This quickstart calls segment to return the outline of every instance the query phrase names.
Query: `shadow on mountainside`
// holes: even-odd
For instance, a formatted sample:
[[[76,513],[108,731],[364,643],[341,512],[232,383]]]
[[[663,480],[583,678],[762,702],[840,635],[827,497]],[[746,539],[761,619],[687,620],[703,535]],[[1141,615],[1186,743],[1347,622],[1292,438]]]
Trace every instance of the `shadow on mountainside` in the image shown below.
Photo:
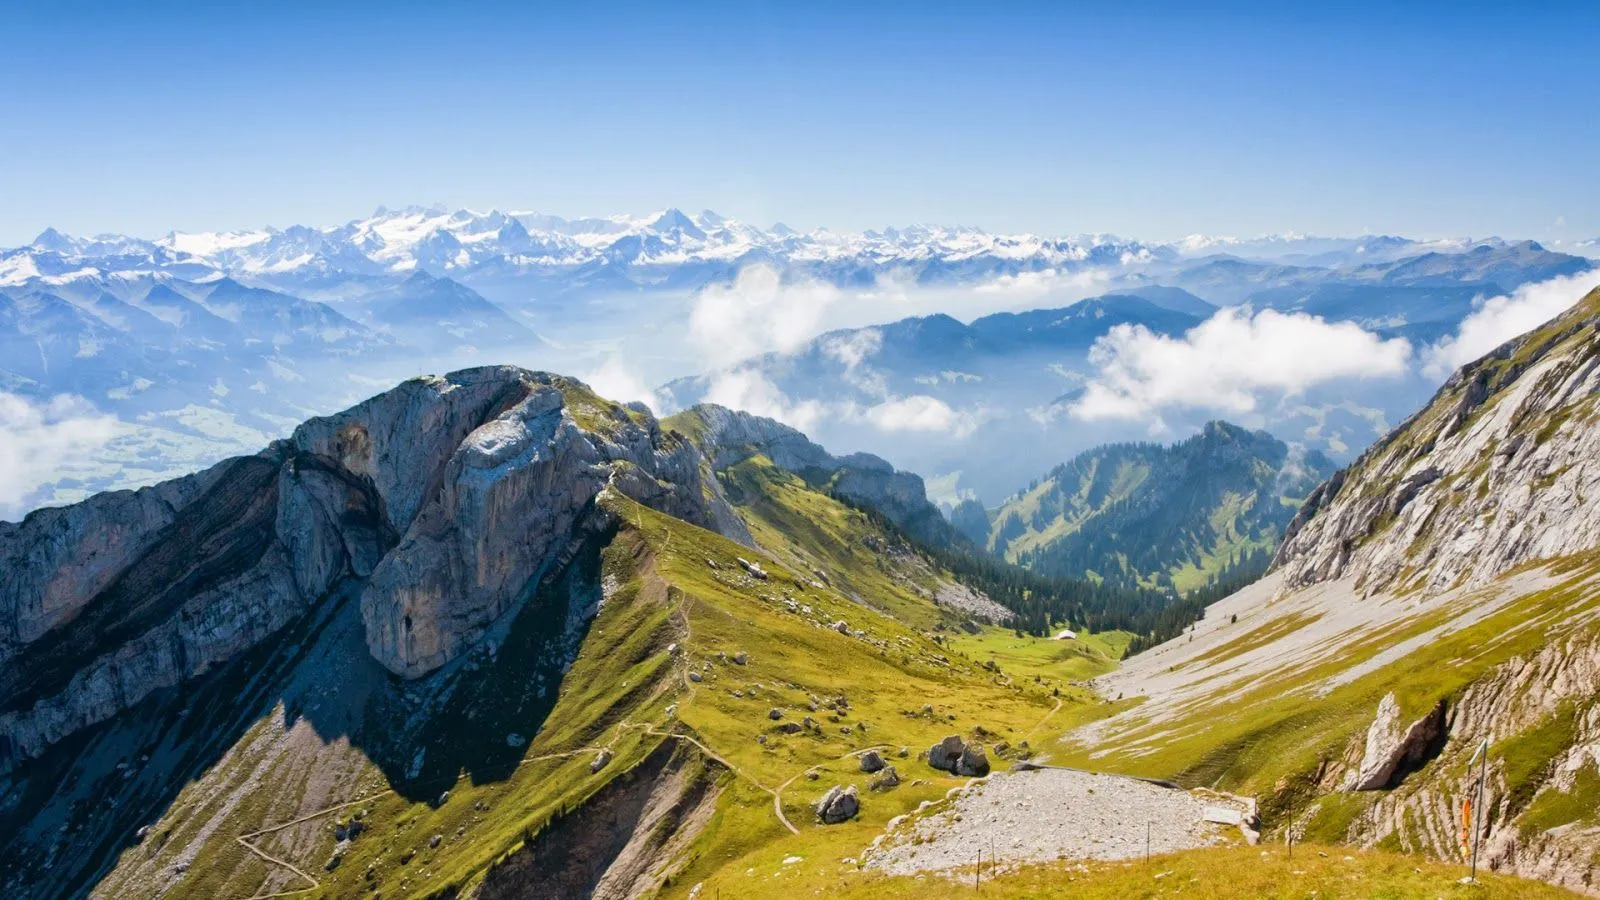
[[[106,722],[81,730],[0,778],[0,886],[10,898],[85,896],[127,853],[153,855],[170,839],[197,840],[194,834],[179,834],[188,818],[217,815],[217,804],[230,804],[257,817],[239,819],[253,829],[270,802],[299,790],[342,741],[379,769],[388,787],[409,801],[434,803],[461,776],[479,784],[509,778],[556,703],[564,673],[585,633],[598,598],[601,537],[591,540],[559,576],[543,582],[503,631],[444,669],[410,683],[393,676],[367,652],[360,612],[361,579],[348,579],[296,621],[239,658],[175,687],[162,689]],[[195,798],[182,793],[207,773],[228,766],[228,796]],[[176,806],[182,811],[177,823],[158,833],[148,830]],[[316,736],[307,750],[295,746],[302,721]],[[232,841],[236,834],[210,836]]]

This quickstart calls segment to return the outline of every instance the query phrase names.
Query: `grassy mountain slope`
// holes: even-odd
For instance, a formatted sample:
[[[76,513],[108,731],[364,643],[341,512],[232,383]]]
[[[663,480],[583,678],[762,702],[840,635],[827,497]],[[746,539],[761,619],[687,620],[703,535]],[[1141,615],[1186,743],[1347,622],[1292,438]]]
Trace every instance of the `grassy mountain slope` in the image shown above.
[[[1117,582],[1169,584],[1182,591],[1198,587],[1222,574],[1227,566],[1271,554],[1301,499],[1333,469],[1320,453],[1301,455],[1265,432],[1251,432],[1223,422],[1212,422],[1198,435],[1175,445],[1115,444],[1089,451],[1051,471],[1043,480],[993,510],[987,543],[993,551],[1044,574],[1078,577],[1087,574]]]
[[[440,896],[470,889],[491,897],[535,871],[551,896],[583,892],[603,882],[648,892],[703,877],[789,840],[864,845],[883,822],[963,782],[937,772],[884,794],[864,791],[863,815],[848,825],[815,833],[809,805],[831,782],[865,781],[851,755],[870,746],[921,748],[954,731],[1016,742],[1064,703],[1089,702],[1089,693],[1057,679],[1019,684],[932,640],[930,631],[968,618],[930,599],[952,580],[863,513],[837,502],[757,455],[725,472],[761,552],[606,492],[616,528],[593,540],[492,645],[423,682],[396,682],[365,653],[355,597],[344,596],[258,651],[177,690],[159,691],[130,713],[87,730],[6,778],[2,852],[10,896],[61,896],[94,888],[102,896],[239,897],[304,890],[307,896]],[[571,633],[551,613],[595,590],[606,598],[587,632]],[[557,870],[527,861],[589,859],[592,866]],[[638,828],[612,829],[620,809],[641,815]],[[736,561],[753,560],[771,574],[757,580]],[[807,716],[818,724],[791,735],[781,728]],[[576,649],[569,670],[561,671],[562,647]],[[802,777],[811,768],[826,773],[821,783]]]
[[[1149,706],[1104,701],[1080,682],[1114,669],[1130,635],[1091,634],[1070,645],[972,625],[972,597],[955,590],[954,573],[873,514],[840,501],[758,452],[721,467],[701,488],[725,496],[751,540],[740,542],[645,506],[608,487],[594,501],[604,520],[516,613],[474,649],[423,679],[397,680],[367,651],[356,583],[344,583],[310,613],[243,656],[72,736],[0,777],[0,886],[7,897],[93,896],[483,898],[592,896],[738,897],[782,894],[896,896],[940,885],[864,872],[856,862],[894,817],[941,805],[966,780],[930,768],[916,753],[952,732],[984,742],[997,769],[1033,750],[1103,768],[1148,766],[1189,774],[1212,757],[1201,737],[1180,758],[1121,743],[1066,745],[1049,740],[1075,726],[1099,721],[1109,734]],[[1285,878],[1278,861],[1224,848],[1126,866],[1059,867],[1008,874],[1005,896],[1049,896],[1083,876],[1103,896],[1121,896],[1171,870],[1216,888],[1205,868],[1224,865],[1251,885]],[[1283,883],[1329,893],[1351,878],[1393,897],[1434,896],[1459,870],[1401,865],[1388,853],[1356,853],[1349,861],[1307,863]],[[834,784],[860,790],[860,814],[839,825],[820,825],[810,805]],[[574,385],[567,408],[601,426],[630,414]],[[876,790],[857,757],[876,748],[901,774],[898,786]],[[1493,881],[1490,896],[1532,896],[1519,885]],[[592,621],[570,614],[600,603]]]
[[[1270,832],[1462,860],[1462,803],[1477,796],[1470,757],[1483,744],[1489,749],[1481,839],[1485,864],[1594,893],[1600,856],[1600,761],[1600,542],[1595,541],[1591,466],[1598,434],[1592,417],[1599,290],[1561,317],[1460,370],[1429,406],[1316,492],[1278,556],[1275,575],[1212,606],[1191,633],[1142,654],[1100,684],[1114,702],[1068,735],[1062,751],[1068,761],[1258,794]],[[1414,729],[1419,740],[1405,756],[1388,755],[1402,730]],[[1372,759],[1394,761],[1398,768],[1363,785]],[[1377,713],[1392,702],[1396,726],[1385,726]]]

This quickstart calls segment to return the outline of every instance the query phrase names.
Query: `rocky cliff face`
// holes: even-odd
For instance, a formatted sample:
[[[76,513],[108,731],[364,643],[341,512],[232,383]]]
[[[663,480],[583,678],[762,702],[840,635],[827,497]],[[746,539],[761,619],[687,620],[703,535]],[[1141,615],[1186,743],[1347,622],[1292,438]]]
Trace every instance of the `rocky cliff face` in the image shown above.
[[[1427,407],[1312,495],[1297,517],[1275,559],[1286,590],[1348,576],[1366,592],[1422,589],[1430,592],[1482,584],[1526,562],[1584,551],[1600,543],[1600,429],[1594,427],[1596,393],[1600,391],[1600,291],[1593,292],[1559,318],[1457,371]]]
[[[665,424],[693,435],[717,471],[759,454],[767,457],[777,466],[806,478],[810,483],[850,502],[876,510],[911,535],[929,543],[946,544],[958,536],[927,497],[922,477],[895,469],[888,461],[868,453],[834,456],[800,432],[772,419],[705,403],[668,419]]]
[[[1490,644],[1524,632],[1541,636],[1524,652],[1466,683],[1420,720],[1401,721],[1390,694],[1379,706],[1371,727],[1318,775],[1319,791],[1380,791],[1341,829],[1344,839],[1464,860],[1463,802],[1480,805],[1483,864],[1593,893],[1600,888],[1591,867],[1600,846],[1593,810],[1600,793],[1600,701],[1600,640],[1588,602],[1593,590],[1592,552],[1600,542],[1600,441],[1595,397],[1600,393],[1600,291],[1593,292],[1561,316],[1457,371],[1428,406],[1311,496],[1274,561],[1283,578],[1279,601],[1317,583],[1342,580],[1363,595],[1399,594],[1425,602],[1455,596],[1462,612],[1517,587],[1512,570],[1542,560],[1558,560],[1544,584],[1560,584],[1561,604],[1485,639]],[[1466,764],[1481,745],[1489,748],[1483,804],[1477,804],[1476,770]],[[1312,821],[1332,800],[1323,797],[1300,820]]]
[[[1478,803],[1475,768],[1466,764],[1486,739],[1491,747],[1481,814],[1480,864],[1489,869],[1508,870],[1589,893],[1599,887],[1590,863],[1600,851],[1600,832],[1582,817],[1592,813],[1594,771],[1600,763],[1600,706],[1594,703],[1595,684],[1600,683],[1600,638],[1591,635],[1556,641],[1532,656],[1515,658],[1468,687],[1448,710],[1435,714],[1449,735],[1429,764],[1384,794],[1351,822],[1345,838],[1369,846],[1388,843],[1408,852],[1425,852],[1444,859],[1464,859],[1462,802]],[[1367,755],[1357,765],[1354,747],[1344,763],[1330,768],[1322,781],[1328,788],[1343,777],[1345,789],[1367,772]],[[1576,815],[1556,812],[1574,804],[1587,807]],[[1386,724],[1381,706],[1373,731]],[[1357,790],[1390,786],[1356,783]],[[1561,821],[1565,827],[1548,827],[1545,820]]]
[[[416,379],[335,416],[311,420],[254,456],[231,459],[199,474],[135,492],[105,493],[73,506],[39,511],[18,524],[0,523],[0,769],[37,754],[54,742],[243,652],[294,620],[339,585],[357,580],[368,649],[390,672],[407,679],[426,675],[462,655],[572,556],[586,533],[606,526],[594,498],[608,488],[707,528],[735,518],[702,481],[702,458],[693,444],[663,434],[651,415],[604,401],[576,380],[496,366]]]

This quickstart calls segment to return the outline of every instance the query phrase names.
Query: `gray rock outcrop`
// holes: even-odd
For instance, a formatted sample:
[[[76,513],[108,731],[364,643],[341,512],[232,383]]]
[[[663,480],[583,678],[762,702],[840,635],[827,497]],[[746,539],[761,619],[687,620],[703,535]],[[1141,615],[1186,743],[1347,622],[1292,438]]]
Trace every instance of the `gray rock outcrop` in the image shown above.
[[[1393,786],[1402,770],[1421,762],[1443,734],[1446,727],[1445,708],[1443,702],[1406,727],[1402,727],[1400,710],[1395,694],[1390,692],[1380,700],[1376,716],[1366,735],[1363,755],[1359,764],[1350,774],[1345,787],[1352,791],[1382,790]]]
[[[933,768],[954,773],[959,762],[964,748],[963,742],[959,735],[950,735],[933,745],[928,752],[928,764]]]
[[[1600,294],[1597,290],[1560,317],[1456,371],[1427,406],[1312,494],[1292,523],[1274,561],[1285,592],[1315,583],[1350,577],[1368,592],[1418,588],[1433,594],[1453,587],[1482,585],[1527,562],[1588,550],[1600,541],[1600,431],[1587,422],[1587,405],[1600,389]]]
[[[870,787],[874,790],[888,790],[898,786],[901,782],[899,774],[893,766],[885,766],[870,783]]]
[[[693,444],[662,432],[652,416],[606,402],[572,379],[509,367],[489,367],[412,380],[341,413],[311,420],[254,456],[229,459],[203,472],[144,489],[101,494],[72,506],[37,511],[20,523],[0,523],[0,772],[76,731],[237,656],[290,623],[337,589],[359,592],[368,649],[391,672],[406,679],[424,676],[462,655],[575,554],[586,537],[610,525],[596,500],[608,489],[707,528],[736,516],[704,481],[705,459]]]
[[[831,788],[816,802],[814,809],[820,821],[824,824],[837,824],[853,818],[859,811],[859,796],[855,786],[835,786]]]
[[[867,750],[859,756],[859,766],[861,771],[869,774],[878,772],[883,769],[887,764],[881,755],[877,750]]]
[[[990,773],[990,766],[984,747],[980,744],[966,744],[959,735],[950,735],[931,747],[928,753],[928,762],[931,767],[965,777],[981,777]]]
[[[988,775],[990,771],[990,765],[984,747],[980,744],[967,744],[963,749],[955,769],[955,774],[966,777],[980,777]]]
[[[698,421],[699,442],[717,471],[735,465],[755,455],[765,455],[776,466],[816,482],[823,482],[833,494],[860,505],[871,507],[918,539],[940,544],[950,542],[956,533],[928,498],[921,476],[896,470],[886,459],[863,452],[836,457],[795,429],[771,419],[710,404],[700,404],[682,414]]]

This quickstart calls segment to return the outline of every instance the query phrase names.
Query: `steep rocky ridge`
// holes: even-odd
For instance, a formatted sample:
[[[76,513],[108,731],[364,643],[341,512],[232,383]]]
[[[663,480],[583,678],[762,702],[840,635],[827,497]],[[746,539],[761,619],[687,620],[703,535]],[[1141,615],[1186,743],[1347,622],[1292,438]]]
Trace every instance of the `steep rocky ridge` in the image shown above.
[[[662,434],[652,417],[602,400],[570,379],[501,366],[417,379],[335,416],[312,420],[255,456],[225,461],[207,472],[144,490],[100,495],[75,506],[41,511],[0,532],[0,765],[13,765],[76,730],[107,718],[154,691],[205,672],[277,632],[347,579],[358,580],[368,649],[387,669],[407,679],[424,675],[460,656],[573,554],[586,535],[604,526],[591,501],[608,486],[690,521],[715,525],[715,496],[700,483],[699,453],[691,444]]]
[[[189,478],[41,512],[4,529],[4,765],[0,767],[0,892],[9,897],[243,897],[289,893],[489,896],[526,887],[529,866],[551,892],[600,896],[679,895],[696,879],[813,826],[805,769],[832,764],[864,780],[853,755],[870,747],[924,746],[953,732],[1015,738],[1082,690],[1060,681],[1013,682],[955,652],[939,637],[976,616],[1007,616],[866,506],[929,511],[919,483],[870,458],[838,457],[761,423],[728,426],[719,445],[605,400],[563,377],[496,367],[413,381],[338,415],[309,421],[287,439]],[[955,780],[934,777],[868,796],[849,828],[872,828],[948,791]],[[706,408],[707,419],[735,423],[741,416]],[[939,717],[903,714],[937,702]]]
[[[1595,396],[1600,389],[1600,291],[1594,291],[1565,314],[1455,372],[1428,406],[1312,495],[1294,523],[1275,560],[1287,589],[1349,576],[1366,592],[1420,588],[1436,592],[1456,585],[1480,585],[1527,562],[1584,551],[1600,544],[1600,428],[1594,428]]]
[[[704,450],[714,471],[722,471],[756,455],[766,456],[776,466],[804,477],[809,484],[858,505],[872,508],[921,541],[938,545],[961,539],[927,497],[921,476],[897,470],[888,461],[869,453],[853,453],[837,458],[797,430],[772,419],[711,404],[701,404],[663,420],[663,427],[684,431]]]
[[[1214,605],[1189,633],[1140,655],[1100,684],[1124,709],[1069,736],[1067,754],[1084,762],[1259,794],[1268,833],[1465,859],[1475,832],[1462,821],[1468,799],[1479,813],[1483,864],[1599,895],[1600,721],[1600,511],[1595,498],[1600,297],[1598,290],[1552,321],[1459,370],[1429,405],[1314,493],[1298,516],[1268,578]],[[1487,742],[1487,776],[1480,805],[1472,755]]]

